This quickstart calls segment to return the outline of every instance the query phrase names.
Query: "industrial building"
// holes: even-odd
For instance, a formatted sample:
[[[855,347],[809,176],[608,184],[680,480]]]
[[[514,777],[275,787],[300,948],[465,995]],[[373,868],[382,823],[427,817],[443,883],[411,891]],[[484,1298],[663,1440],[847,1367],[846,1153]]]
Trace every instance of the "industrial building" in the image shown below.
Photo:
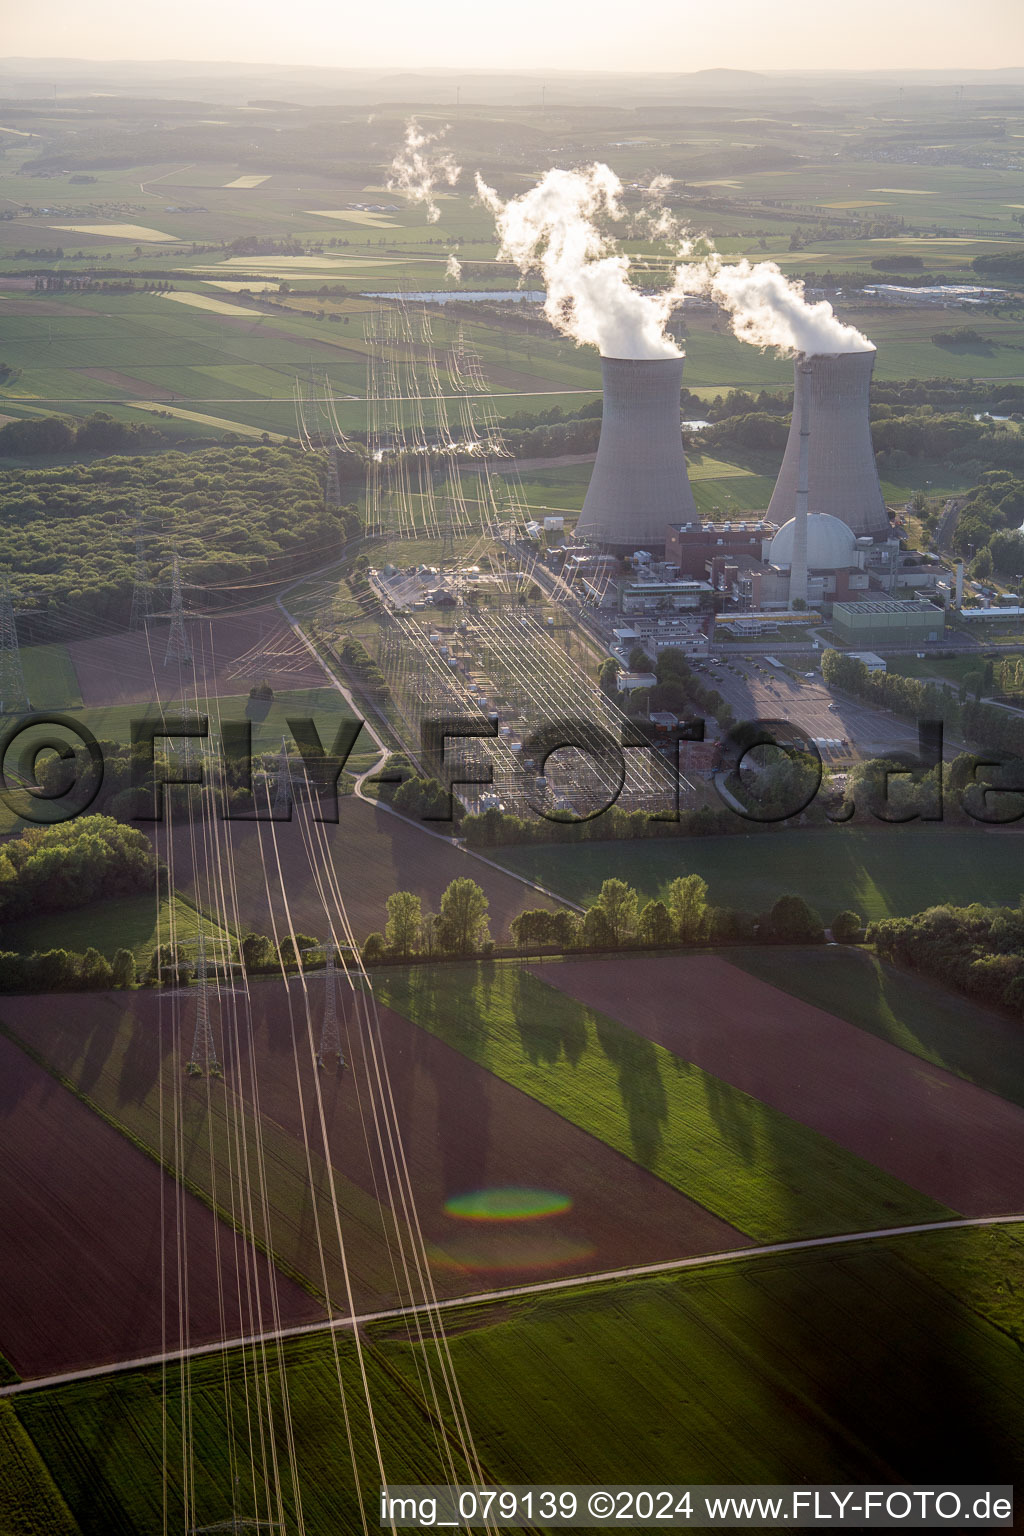
[[[857,537],[887,538],[891,533],[890,523],[879,481],[870,430],[869,393],[876,353],[872,350],[824,356],[799,356],[795,363],[795,397],[798,401],[806,384],[809,427],[806,457],[808,508],[813,512],[825,513],[846,523]],[[794,516],[800,479],[801,453],[801,415],[795,409],[783,462],[767,512],[768,520],[780,525]]]
[[[669,526],[665,535],[665,561],[675,566],[679,575],[705,579],[709,562],[722,557],[730,563],[741,563],[745,556],[758,563],[761,559],[764,541],[771,538],[777,531],[776,525],[764,519],[748,521],[719,522],[696,520]]]
[[[712,607],[713,589],[709,582],[686,579],[661,580],[652,579],[641,581],[621,583],[619,590],[619,603],[621,612],[628,615],[649,614],[660,612],[710,612]]]
[[[885,599],[885,600],[835,603],[832,612],[831,626],[839,642],[844,646],[858,651],[905,646],[910,647],[942,639],[944,630],[944,612],[928,601]]]
[[[610,552],[624,556],[640,549],[663,555],[667,525],[697,520],[697,511],[688,477],[682,439],[680,408],[683,357],[651,360],[602,357],[603,411],[598,451],[576,532],[578,537],[594,540]]]

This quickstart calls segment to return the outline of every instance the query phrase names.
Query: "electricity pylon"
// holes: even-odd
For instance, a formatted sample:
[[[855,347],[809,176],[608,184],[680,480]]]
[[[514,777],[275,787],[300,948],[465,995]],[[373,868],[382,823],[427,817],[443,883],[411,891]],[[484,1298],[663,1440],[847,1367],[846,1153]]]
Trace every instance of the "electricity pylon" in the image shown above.
[[[153,610],[153,595],[147,569],[144,531],[138,518],[135,523],[135,553],[133,571],[133,591],[129,627],[132,632],[145,630]]]
[[[317,1058],[318,1067],[326,1069],[328,1056],[336,1056],[338,1068],[344,1069],[346,1065],[342,1050],[338,1018],[336,952],[333,944],[306,947],[301,953],[304,967],[307,960],[325,962],[323,971],[312,973],[314,977],[322,977],[324,982],[324,1009]]]
[[[282,737],[281,746],[278,758],[275,793],[271,815],[285,819],[290,816],[293,799],[291,765],[285,737]]]
[[[19,645],[9,584],[6,577],[0,577],[0,714],[12,714],[28,709],[29,703],[20,656]]]
[[[165,666],[174,661],[183,662],[191,659],[191,652],[184,623],[184,610],[182,585],[178,553],[174,551],[172,569],[171,604],[171,624],[165,657]]]
[[[195,940],[179,942],[174,948],[195,955],[196,985],[169,989],[164,995],[190,997],[195,996],[197,1008],[192,1050],[185,1070],[192,1076],[223,1076],[223,1067],[218,1054],[213,1031],[211,1003],[230,993],[245,992],[244,986],[235,986],[218,977],[217,971],[242,970],[242,962],[231,957],[230,951],[236,942],[228,936],[206,934],[201,928]]]

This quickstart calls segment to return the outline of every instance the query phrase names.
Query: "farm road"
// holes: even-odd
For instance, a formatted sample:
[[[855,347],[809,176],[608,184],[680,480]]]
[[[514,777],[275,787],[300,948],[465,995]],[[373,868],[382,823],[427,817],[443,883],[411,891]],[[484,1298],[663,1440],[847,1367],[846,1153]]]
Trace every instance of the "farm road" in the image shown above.
[[[509,1300],[611,1282],[638,1279],[736,1261],[744,1261],[799,1251],[922,1234],[937,1231],[1024,1224],[1023,1213],[991,1217],[965,1218],[820,1237],[752,1247],[481,1292],[436,1302],[363,1314],[353,1318],[298,1325],[204,1345],[0,1387],[0,1399],[143,1368],[204,1356],[231,1349],[333,1330],[356,1328],[378,1322],[398,1321],[411,1316]]]

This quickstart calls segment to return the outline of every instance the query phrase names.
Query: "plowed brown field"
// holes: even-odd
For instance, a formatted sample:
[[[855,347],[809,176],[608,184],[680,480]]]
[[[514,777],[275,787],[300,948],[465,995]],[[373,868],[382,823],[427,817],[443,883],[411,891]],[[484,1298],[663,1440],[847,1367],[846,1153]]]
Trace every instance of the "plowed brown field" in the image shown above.
[[[489,865],[409,821],[351,795],[339,799],[339,822],[322,826],[324,845],[356,936],[361,942],[370,931],[385,927],[387,896],[402,889],[421,896],[425,910],[438,910],[443,891],[454,878],[470,877],[482,887],[489,901],[491,932],[496,941],[505,939],[511,919],[525,908],[558,906],[529,885]],[[237,821],[226,824],[234,861],[242,926],[268,933],[271,910],[280,926],[286,916],[280,885],[283,880],[295,929],[322,939],[329,930],[298,817],[273,827]],[[186,824],[173,832],[175,877],[180,891],[202,904],[203,894],[191,874],[191,838]],[[159,850],[167,857],[163,834]]]
[[[182,1237],[182,1272],[188,1291],[189,1342],[200,1343],[236,1336],[258,1324],[253,1294],[251,1311],[246,1289],[247,1277],[262,1298],[263,1316],[271,1318],[269,1264],[197,1199],[181,1192],[156,1164],[55,1081],[10,1041],[0,1036],[0,1207],[3,1211],[3,1239],[0,1243],[0,1350],[25,1378],[153,1353],[178,1344],[178,1221]],[[316,1302],[292,1281],[276,1276],[282,1318],[297,1324],[323,1315]],[[53,1010],[55,999],[32,999],[37,1006]],[[167,1286],[165,1314],[161,1296],[161,1274]]]
[[[252,682],[237,671],[238,660],[262,644],[281,655],[280,668],[271,679],[276,690],[324,686],[327,680],[321,668],[298,641],[276,607],[268,605],[240,614],[224,614],[212,619],[185,619],[201,690],[211,697],[247,694]],[[172,700],[180,697],[178,667],[164,665],[169,627],[167,622],[153,621],[147,633],[124,633],[71,642],[68,648],[77,673],[84,705],[96,707],[148,703],[156,699]],[[186,673],[189,686],[194,687],[191,665]]]
[[[542,966],[542,980],[599,1009],[686,1059],[822,1133],[910,1185],[964,1215],[1012,1214],[1024,1209],[1024,1110],[743,972],[719,957],[705,956],[576,960]]]

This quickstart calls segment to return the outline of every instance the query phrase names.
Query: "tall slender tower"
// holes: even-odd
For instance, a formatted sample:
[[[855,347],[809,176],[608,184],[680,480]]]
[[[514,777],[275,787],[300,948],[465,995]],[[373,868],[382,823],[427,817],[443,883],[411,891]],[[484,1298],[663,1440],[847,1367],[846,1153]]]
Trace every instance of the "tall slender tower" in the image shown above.
[[[797,367],[795,379],[794,419],[799,429],[798,475],[792,557],[791,562],[789,600],[791,609],[798,600],[806,608],[808,590],[807,569],[807,550],[809,483],[810,415],[810,368],[804,363]]]
[[[149,578],[146,558],[145,537],[140,518],[136,518],[134,529],[135,551],[133,571],[133,589],[129,628],[134,633],[145,629],[152,613],[153,605],[152,587]]]
[[[29,703],[20,656],[19,645],[9,584],[6,577],[0,577],[0,715],[8,715],[21,712],[29,708]]]
[[[210,1008],[211,991],[216,991],[216,986],[211,987],[204,935],[200,930],[197,949],[196,976],[197,1013],[192,1050],[187,1070],[192,1075],[212,1074],[220,1075],[222,1070],[217,1054],[212,1028]]]
[[[184,621],[183,593],[178,554],[176,550],[173,555],[171,598],[171,624],[165,657],[165,666],[174,661],[184,662],[191,659],[191,652]]]
[[[323,978],[324,986],[324,1006],[316,1064],[322,1069],[326,1068],[329,1057],[334,1056],[339,1067],[344,1068],[346,1064],[342,1051],[338,1018],[337,997],[337,975],[334,943],[325,945],[311,946],[302,952],[303,961],[322,959],[324,963],[324,970],[316,974]]]
[[[286,739],[282,735],[281,748],[279,754],[272,814],[283,819],[290,817],[293,800],[291,766]]]
[[[698,513],[688,479],[681,427],[680,397],[684,359],[680,357],[663,359],[625,359],[602,357],[603,415],[597,455],[576,533],[595,540],[614,553],[628,554],[639,548],[662,555],[669,523],[697,521]]]
[[[870,431],[870,386],[876,353],[872,350],[828,355],[799,355],[795,361],[794,413],[783,461],[767,513],[768,519],[781,526],[792,517],[800,481],[801,431],[798,401],[802,370],[806,370],[813,433],[808,446],[808,508],[834,516],[849,525],[855,536],[889,537],[890,524],[881,490]]]

